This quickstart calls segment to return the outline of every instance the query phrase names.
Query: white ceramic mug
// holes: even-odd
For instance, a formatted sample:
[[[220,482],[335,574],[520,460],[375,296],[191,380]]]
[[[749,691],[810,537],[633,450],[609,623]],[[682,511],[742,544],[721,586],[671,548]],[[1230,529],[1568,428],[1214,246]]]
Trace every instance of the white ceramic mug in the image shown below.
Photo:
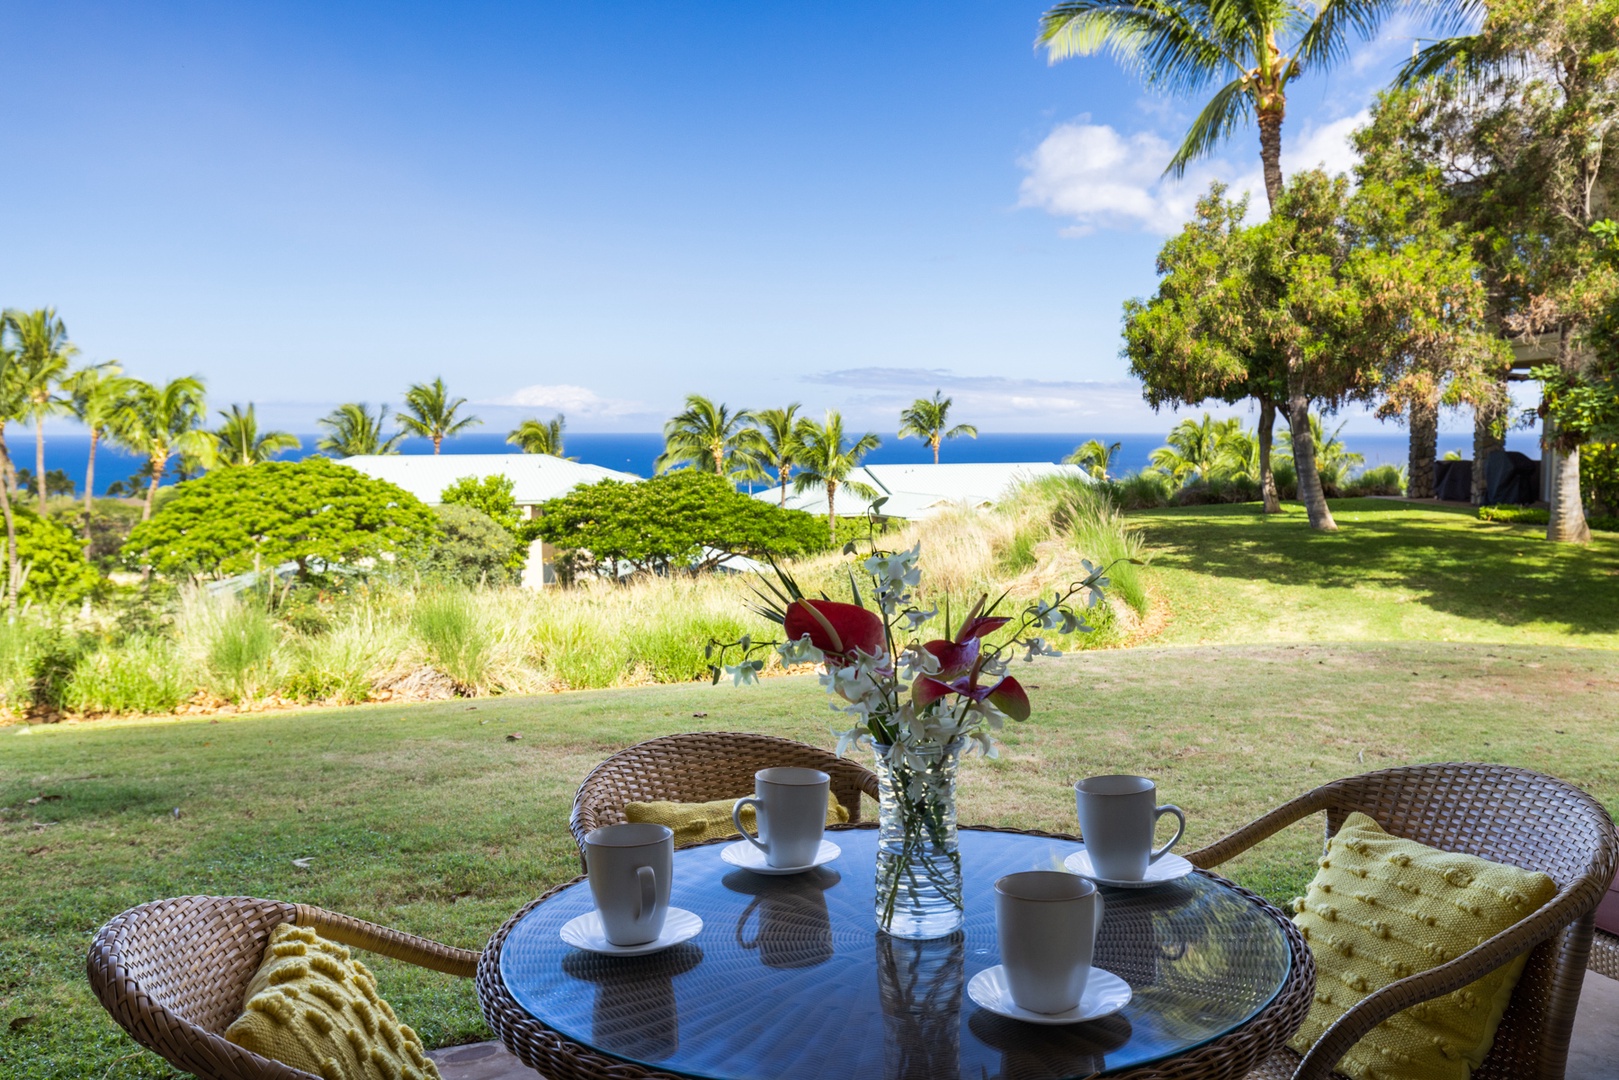
[[[1087,778],[1075,784],[1077,812],[1081,835],[1097,877],[1114,881],[1140,881],[1146,874],[1147,868],[1167,853],[1182,836],[1186,825],[1184,813],[1174,805],[1156,805],[1156,785],[1148,778],[1125,775],[1110,775]],[[1159,849],[1153,847],[1156,822],[1163,814],[1172,814],[1179,823],[1175,835]]]
[[[1092,965],[1096,934],[1103,916],[1103,901],[1096,884],[1077,875],[1061,871],[1030,871],[1006,875],[995,882],[996,924],[1003,970],[1014,1004],[1029,1011],[1050,1014],[1066,1012],[1079,1006]]]
[[[673,831],[666,826],[648,823],[608,825],[585,834],[584,849],[589,886],[608,942],[619,947],[653,943],[662,933],[669,906],[672,879]]]
[[[823,838],[828,807],[829,775],[819,770],[797,767],[773,767],[755,773],[755,794],[738,799],[733,807],[733,823],[745,839],[764,852],[768,866],[779,868],[805,867],[814,863]],[[757,838],[748,834],[742,823],[742,809],[753,804],[759,834]]]

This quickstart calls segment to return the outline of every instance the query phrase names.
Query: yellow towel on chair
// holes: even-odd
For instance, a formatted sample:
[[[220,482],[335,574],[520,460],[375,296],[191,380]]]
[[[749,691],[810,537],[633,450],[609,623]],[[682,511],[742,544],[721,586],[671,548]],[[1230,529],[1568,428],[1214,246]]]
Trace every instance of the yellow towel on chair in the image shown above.
[[[686,803],[667,801],[631,802],[624,805],[626,821],[632,823],[649,823],[665,825],[673,831],[675,845],[680,846],[737,835],[731,813],[737,797],[702,803]],[[826,824],[846,823],[850,818],[847,809],[829,791]],[[743,807],[742,821],[752,834],[758,832],[754,805]]]

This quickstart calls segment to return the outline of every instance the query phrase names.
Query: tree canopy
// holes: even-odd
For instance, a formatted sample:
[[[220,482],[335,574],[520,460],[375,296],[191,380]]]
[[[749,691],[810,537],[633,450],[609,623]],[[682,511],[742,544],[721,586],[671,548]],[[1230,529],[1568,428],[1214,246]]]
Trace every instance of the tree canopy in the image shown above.
[[[589,553],[585,569],[613,578],[621,562],[649,574],[710,570],[729,555],[793,557],[825,548],[826,533],[815,516],[779,507],[736,491],[724,478],[694,470],[680,470],[634,484],[608,480],[578,487],[569,494],[542,504],[536,532],[556,548]]]
[[[251,468],[222,469],[183,483],[152,518],[134,527],[122,550],[126,559],[168,573],[228,574],[253,569],[256,563],[267,569],[289,560],[297,563],[300,576],[308,576],[314,563],[348,564],[408,551],[433,538],[439,523],[430,509],[403,489],[320,456],[296,462],[269,461]]]

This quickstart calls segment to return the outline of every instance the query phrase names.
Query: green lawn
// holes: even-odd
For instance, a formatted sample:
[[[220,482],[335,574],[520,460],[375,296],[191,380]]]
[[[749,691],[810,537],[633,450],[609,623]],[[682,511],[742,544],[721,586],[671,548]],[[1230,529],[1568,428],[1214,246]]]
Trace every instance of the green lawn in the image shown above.
[[[1378,499],[1335,500],[1336,533],[1313,533],[1303,525],[1303,506],[1288,503],[1282,516],[1263,516],[1254,505],[1185,508],[1132,513],[1155,552],[1150,577],[1168,603],[1170,618],[1155,643],[1427,640],[1530,643],[1619,648],[1619,537],[1598,533],[1589,548],[1545,543],[1543,527],[1479,522],[1470,511]]]
[[[0,1075],[8,1077],[170,1077],[161,1060],[137,1051],[100,1011],[83,983],[83,951],[97,926],[116,911],[147,899],[190,892],[243,893],[316,903],[475,949],[520,904],[577,869],[566,821],[572,790],[590,767],[618,747],[658,734],[693,729],[757,730],[829,745],[826,702],[812,678],[791,678],[740,690],[699,685],[222,718],[0,728]],[[1158,552],[1148,578],[1171,613],[1165,639],[1223,644],[1081,653],[1018,673],[1031,685],[1036,719],[1009,732],[1002,761],[969,761],[962,785],[962,821],[1068,830],[1072,821],[1071,781],[1086,774],[1129,770],[1149,773],[1190,816],[1189,845],[1202,844],[1292,795],[1330,778],[1397,763],[1462,758],[1530,765],[1569,778],[1619,811],[1619,652],[1611,651],[1619,613],[1614,542],[1582,552],[1548,549],[1527,531],[1372,501],[1338,504],[1342,534],[1311,537],[1294,518],[1267,522],[1239,507],[1140,515]],[[379,961],[383,990],[431,1045],[485,1037],[470,984]],[[1310,875],[1315,827],[1292,829],[1234,868],[1233,875],[1283,901]]]

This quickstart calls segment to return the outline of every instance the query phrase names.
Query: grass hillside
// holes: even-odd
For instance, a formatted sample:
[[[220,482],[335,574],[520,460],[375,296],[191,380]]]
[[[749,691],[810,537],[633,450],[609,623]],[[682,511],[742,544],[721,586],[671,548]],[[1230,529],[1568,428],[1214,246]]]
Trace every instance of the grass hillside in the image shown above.
[[[1156,510],[1129,514],[1153,555],[1149,579],[1167,610],[1156,644],[1313,641],[1471,641],[1619,647],[1619,537],[1599,533],[1588,547],[1547,544],[1542,527],[1481,522],[1468,510],[1369,498],[1333,502],[1337,533],[1314,533],[1305,527],[1302,505],[1288,503],[1282,515],[1265,516],[1252,504]]]

